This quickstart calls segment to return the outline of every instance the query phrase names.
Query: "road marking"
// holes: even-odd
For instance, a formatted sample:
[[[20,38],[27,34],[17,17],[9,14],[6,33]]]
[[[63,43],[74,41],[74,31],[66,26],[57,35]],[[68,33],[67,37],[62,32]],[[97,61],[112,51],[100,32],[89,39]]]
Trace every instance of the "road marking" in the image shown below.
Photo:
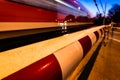
[[[120,42],[120,40],[113,38],[109,38],[115,41]]]

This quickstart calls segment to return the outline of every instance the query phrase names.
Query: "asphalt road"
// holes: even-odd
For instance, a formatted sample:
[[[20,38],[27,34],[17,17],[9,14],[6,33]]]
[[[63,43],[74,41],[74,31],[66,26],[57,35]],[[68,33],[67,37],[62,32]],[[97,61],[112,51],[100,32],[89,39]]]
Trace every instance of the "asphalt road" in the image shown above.
[[[95,62],[91,72],[90,73],[90,74],[87,80],[120,80],[120,32],[118,32],[114,31],[113,34],[113,35],[114,36],[110,37],[109,38],[106,42],[107,42],[106,46],[102,45],[101,50],[100,48],[99,54]],[[111,34],[109,35],[111,36]]]

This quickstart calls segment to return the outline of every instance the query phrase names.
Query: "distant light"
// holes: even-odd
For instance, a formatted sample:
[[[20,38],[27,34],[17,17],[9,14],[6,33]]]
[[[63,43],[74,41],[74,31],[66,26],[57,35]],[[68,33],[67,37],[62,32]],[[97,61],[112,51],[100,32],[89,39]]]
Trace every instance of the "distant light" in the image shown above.
[[[77,0],[72,1],[76,4],[79,4]]]
[[[59,23],[60,26],[64,26],[64,23]]]
[[[78,2],[74,1],[72,2],[76,3]]]
[[[65,20],[64,25],[67,26],[67,21],[66,22]]]
[[[79,10],[82,8],[78,7],[78,11]]]

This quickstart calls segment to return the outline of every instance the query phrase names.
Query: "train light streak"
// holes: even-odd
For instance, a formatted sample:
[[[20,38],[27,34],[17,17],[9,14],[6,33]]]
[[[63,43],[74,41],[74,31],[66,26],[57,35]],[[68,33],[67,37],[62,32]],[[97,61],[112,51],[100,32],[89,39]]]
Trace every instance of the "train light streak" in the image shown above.
[[[70,8],[75,9],[74,7],[60,0],[55,0],[55,1],[64,5]]]

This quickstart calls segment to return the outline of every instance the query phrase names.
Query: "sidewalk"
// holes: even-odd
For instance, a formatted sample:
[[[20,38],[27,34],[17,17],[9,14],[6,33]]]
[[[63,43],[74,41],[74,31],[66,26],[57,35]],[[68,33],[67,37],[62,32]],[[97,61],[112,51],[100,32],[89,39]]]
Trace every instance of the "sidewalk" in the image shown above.
[[[113,36],[113,38],[111,38],[107,41],[107,45],[105,47],[103,44],[100,50],[96,60],[92,69],[88,78],[88,80],[120,80],[120,41],[119,43],[120,39],[118,38],[115,37],[117,36]],[[113,34],[116,35],[116,33]],[[120,35],[119,36],[120,38]]]

